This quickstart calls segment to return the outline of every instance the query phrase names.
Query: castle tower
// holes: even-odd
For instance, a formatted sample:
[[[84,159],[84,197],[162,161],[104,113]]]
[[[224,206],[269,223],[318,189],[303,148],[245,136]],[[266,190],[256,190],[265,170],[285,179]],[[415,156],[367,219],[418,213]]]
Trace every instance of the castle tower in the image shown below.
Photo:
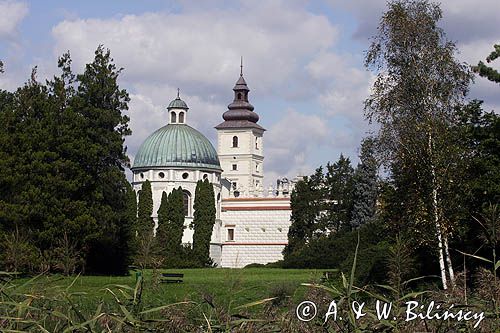
[[[264,159],[263,148],[263,134],[265,129],[257,124],[259,117],[254,111],[254,107],[249,103],[248,98],[249,89],[243,76],[242,65],[240,75],[233,89],[234,93],[234,99],[232,103],[228,105],[228,109],[223,115],[224,122],[216,126],[218,137],[218,154],[222,169],[222,178],[227,179],[231,183],[230,188],[230,197],[248,197],[257,196],[261,194],[263,190],[263,163]]]

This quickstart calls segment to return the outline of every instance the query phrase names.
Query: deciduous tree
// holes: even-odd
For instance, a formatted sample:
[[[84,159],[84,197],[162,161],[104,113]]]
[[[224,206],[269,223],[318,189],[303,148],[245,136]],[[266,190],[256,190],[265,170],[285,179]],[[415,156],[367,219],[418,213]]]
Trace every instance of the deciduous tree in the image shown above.
[[[446,194],[446,188],[452,179],[453,171],[457,164],[458,151],[450,134],[450,127],[457,122],[456,110],[462,104],[472,78],[469,68],[455,59],[456,47],[454,43],[446,39],[444,32],[437,24],[443,15],[438,5],[422,0],[415,1],[393,1],[388,4],[389,8],[382,17],[375,37],[366,56],[366,65],[377,72],[377,77],[371,94],[365,103],[365,113],[368,119],[380,124],[378,138],[380,155],[394,176],[401,176],[406,179],[401,182],[409,200],[403,202],[403,223],[419,221],[419,230],[433,230],[443,286],[446,290],[449,284],[454,285],[454,273],[448,243],[453,227],[447,206],[450,201]]]

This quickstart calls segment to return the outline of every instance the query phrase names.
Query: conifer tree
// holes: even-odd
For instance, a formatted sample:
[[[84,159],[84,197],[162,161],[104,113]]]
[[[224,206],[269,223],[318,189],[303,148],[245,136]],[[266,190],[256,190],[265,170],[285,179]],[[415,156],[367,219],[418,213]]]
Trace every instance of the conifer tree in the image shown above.
[[[350,162],[350,159],[345,157],[341,154],[338,161],[332,164],[328,163],[326,169],[324,192],[325,190],[324,207],[326,213],[323,217],[320,225],[321,229],[328,232],[335,231],[342,229],[349,229],[351,220],[353,187],[353,169]]]
[[[121,237],[126,245],[125,251],[127,252],[126,257],[129,264],[135,255],[138,247],[137,240],[137,197],[135,192],[130,184],[128,184],[127,189],[127,197],[126,206],[124,209],[124,216],[123,218],[124,222],[120,230],[121,234]]]
[[[216,217],[215,196],[213,189],[213,185],[206,179],[204,181],[200,180],[197,183],[195,194],[194,209],[194,218],[192,224],[194,229],[193,242],[193,251],[201,266],[206,266],[211,264],[210,253],[210,243],[215,222]]]
[[[318,222],[321,211],[324,205],[323,201],[324,195],[324,181],[323,168],[319,167],[312,176],[306,177],[298,182],[291,194],[291,225],[288,232],[288,242],[283,251],[285,262],[290,255],[302,248],[310,241],[314,234],[318,229]]]
[[[169,236],[169,229],[170,225],[169,218],[169,201],[168,203],[169,196],[166,192],[162,192],[161,203],[160,201],[160,206],[157,213],[158,217],[158,227],[156,232],[156,236],[159,249],[162,256],[167,257],[167,252],[166,246]]]
[[[491,81],[496,83],[500,83],[500,73],[495,69],[491,67],[480,61],[477,66],[473,66],[473,71],[477,73],[482,77],[484,77]],[[486,59],[487,63],[489,63],[495,60],[500,57],[500,45],[494,44],[494,49]]]
[[[0,93],[0,157],[0,206],[3,215],[0,222],[8,233],[16,226],[23,233],[28,232],[41,253],[49,253],[56,250],[57,240],[65,238],[85,260],[85,270],[106,273],[123,273],[127,254],[115,252],[126,250],[124,231],[128,228],[124,213],[126,208],[128,183],[123,168],[129,164],[123,143],[125,136],[130,134],[128,119],[122,112],[127,109],[128,94],[118,86],[117,81],[120,71],[114,65],[109,52],[101,46],[96,50],[94,59],[79,76],[72,73],[70,54],[65,54],[58,60],[62,74],[43,84],[36,81],[36,68],[27,84],[10,95],[13,100],[5,105],[4,93]]]
[[[367,138],[362,141],[360,152],[360,162],[355,170],[354,179],[353,204],[352,221],[351,223],[353,227],[358,227],[372,220],[375,214],[375,207],[377,196],[377,162],[374,155],[375,154],[374,147],[375,141],[371,138]]]
[[[165,243],[160,244],[167,263],[169,266],[176,262],[182,256],[182,238],[184,230],[184,219],[185,221],[183,198],[183,191],[181,187],[177,189],[173,189],[171,193],[168,196],[165,212],[161,209],[162,219],[166,221],[163,225],[161,232],[161,238]]]
[[[141,189],[139,192],[139,196],[137,214],[137,227],[139,233],[153,233],[154,223],[152,216],[153,210],[153,204],[151,184],[148,179],[142,183]]]

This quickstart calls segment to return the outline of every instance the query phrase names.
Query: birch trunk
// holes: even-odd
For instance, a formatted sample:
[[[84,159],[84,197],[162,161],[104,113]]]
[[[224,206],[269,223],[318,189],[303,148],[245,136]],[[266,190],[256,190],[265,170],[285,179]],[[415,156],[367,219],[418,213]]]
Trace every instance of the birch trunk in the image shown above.
[[[432,158],[432,134],[429,129],[428,140],[428,148],[429,156],[431,160],[430,165],[431,169],[432,185],[432,213],[436,230],[438,241],[438,245],[439,261],[441,276],[443,287],[446,290],[448,287],[447,283],[446,268],[443,250],[443,239],[442,232],[439,220],[438,207],[438,202],[437,193],[438,195],[434,162]]]
[[[444,235],[443,238],[443,242],[446,259],[446,263],[448,268],[448,271],[450,279],[450,283],[453,289],[455,286],[455,279],[453,267],[452,265],[450,253],[449,254],[448,240],[446,235]]]
[[[442,237],[442,235],[439,224],[436,225],[437,231],[438,244],[439,258],[439,262],[443,287],[446,290],[448,288],[447,284],[447,280],[445,264],[443,252]]]

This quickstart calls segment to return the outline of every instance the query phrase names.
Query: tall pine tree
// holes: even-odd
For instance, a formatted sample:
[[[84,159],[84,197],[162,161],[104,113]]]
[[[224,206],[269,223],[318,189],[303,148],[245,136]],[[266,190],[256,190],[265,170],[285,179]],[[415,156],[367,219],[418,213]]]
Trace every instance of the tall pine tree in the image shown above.
[[[143,234],[153,234],[154,222],[152,217],[153,209],[153,204],[151,184],[148,179],[142,183],[141,189],[139,192],[139,196],[137,212],[137,229],[138,233]]]
[[[192,224],[194,229],[193,242],[193,252],[201,266],[209,266],[212,262],[209,255],[210,249],[210,243],[215,222],[216,217],[215,196],[213,189],[213,185],[206,179],[204,181],[200,180],[197,183],[195,194],[194,209],[194,218]]]
[[[168,254],[166,246],[169,237],[171,237],[169,227],[170,229],[169,214],[169,196],[166,192],[162,192],[161,202],[159,208],[157,212],[158,220],[158,227],[156,231],[156,241],[158,245],[160,253],[163,257],[167,257]]]
[[[335,232],[341,229],[350,229],[351,216],[352,210],[353,180],[353,170],[349,158],[344,157],[342,153],[338,161],[332,164],[328,163],[325,178],[325,193],[324,208],[326,213],[322,218],[321,227],[324,231]]]
[[[184,223],[185,217],[184,212],[183,191],[181,187],[172,190],[168,195],[168,197],[164,194],[162,197],[162,205],[159,211],[158,210],[159,218],[158,241],[160,250],[165,259],[166,266],[178,266],[183,253],[182,244],[182,238],[184,230]]]
[[[375,154],[374,140],[371,138],[367,138],[362,141],[360,152],[360,162],[355,170],[354,179],[353,204],[352,219],[351,223],[353,227],[358,227],[372,220],[375,214],[375,208],[377,197],[377,162],[374,154]]]
[[[288,257],[305,246],[312,239],[313,235],[318,229],[318,222],[323,205],[324,191],[324,181],[323,168],[319,167],[313,175],[305,178],[297,183],[291,194],[291,225],[288,232],[288,242],[283,251],[284,256],[286,261]]]

